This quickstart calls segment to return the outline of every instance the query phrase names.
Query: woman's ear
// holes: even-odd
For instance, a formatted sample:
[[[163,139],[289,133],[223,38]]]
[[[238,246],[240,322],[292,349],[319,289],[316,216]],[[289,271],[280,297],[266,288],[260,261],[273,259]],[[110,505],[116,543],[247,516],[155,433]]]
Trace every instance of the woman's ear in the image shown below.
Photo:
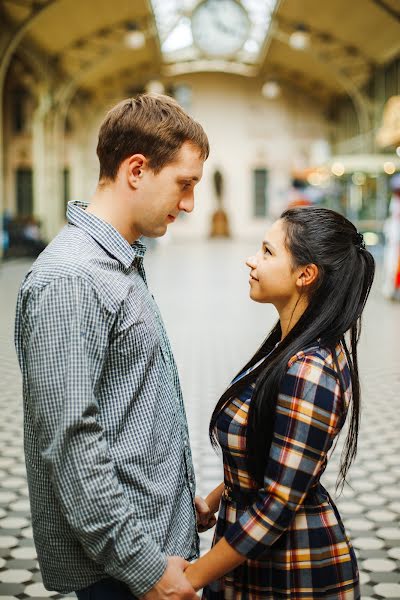
[[[296,286],[304,290],[309,288],[317,281],[319,272],[318,267],[312,263],[300,268],[296,282]]]

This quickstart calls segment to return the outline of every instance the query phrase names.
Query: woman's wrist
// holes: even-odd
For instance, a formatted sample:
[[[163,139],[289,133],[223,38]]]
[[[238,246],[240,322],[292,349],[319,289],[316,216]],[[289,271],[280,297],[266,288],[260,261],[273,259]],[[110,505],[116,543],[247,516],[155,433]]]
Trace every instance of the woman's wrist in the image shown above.
[[[224,488],[224,483],[222,483],[214,489],[205,499],[205,501],[208,505],[210,509],[210,511],[214,514],[218,511],[222,493]]]
[[[218,511],[219,505],[219,501],[211,496],[211,494],[205,498],[205,501],[209,507],[212,514],[214,514]]]
[[[187,577],[189,582],[196,591],[203,588],[210,583],[220,578],[237,567],[245,561],[246,557],[238,552],[227,542],[225,538],[221,538],[214,547],[195,562],[189,565],[185,571]]]
[[[192,563],[187,567],[185,571],[185,575],[195,591],[199,591],[203,586],[196,576],[196,563]]]

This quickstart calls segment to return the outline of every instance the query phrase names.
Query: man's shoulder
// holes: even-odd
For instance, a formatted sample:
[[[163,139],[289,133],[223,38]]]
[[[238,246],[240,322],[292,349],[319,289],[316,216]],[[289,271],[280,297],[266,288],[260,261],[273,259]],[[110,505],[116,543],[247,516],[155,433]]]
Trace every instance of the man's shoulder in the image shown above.
[[[118,307],[119,299],[112,282],[112,277],[110,273],[113,261],[101,247],[85,232],[76,227],[66,226],[50,243],[34,262],[21,287],[21,294],[39,294],[50,286],[54,288],[65,285],[69,282],[74,282],[93,289],[104,303],[114,310]]]

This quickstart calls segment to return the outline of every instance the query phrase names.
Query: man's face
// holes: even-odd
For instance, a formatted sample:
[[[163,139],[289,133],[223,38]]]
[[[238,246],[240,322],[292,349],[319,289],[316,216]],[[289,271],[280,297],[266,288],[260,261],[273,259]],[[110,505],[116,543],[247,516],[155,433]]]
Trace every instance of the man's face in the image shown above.
[[[200,157],[200,149],[189,142],[185,142],[180,149],[174,161],[166,165],[161,171],[156,174],[148,167],[143,169],[139,187],[140,191],[140,198],[135,204],[135,226],[141,235],[149,237],[158,237],[165,234],[168,226],[174,222],[180,212],[191,212],[194,207],[194,187],[202,178],[204,160]]]

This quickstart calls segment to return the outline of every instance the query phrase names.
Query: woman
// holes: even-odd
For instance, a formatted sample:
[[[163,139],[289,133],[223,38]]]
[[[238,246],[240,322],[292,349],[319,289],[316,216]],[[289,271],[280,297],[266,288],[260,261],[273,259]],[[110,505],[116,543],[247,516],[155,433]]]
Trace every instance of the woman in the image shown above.
[[[224,482],[205,498],[210,511],[202,516],[202,525],[212,524],[213,514],[220,508],[212,549],[185,571],[195,590],[204,587],[204,598],[232,598],[310,600],[321,598],[335,600],[360,598],[358,571],[355,554],[334,504],[319,480],[326,467],[327,455],[342,427],[349,409],[349,428],[340,470],[341,484],[356,453],[360,408],[360,391],[357,360],[357,345],[360,329],[360,319],[374,278],[374,260],[365,247],[362,236],[346,218],[328,209],[307,207],[286,210],[268,232],[260,250],[246,262],[250,270],[250,297],[257,302],[272,303],[279,313],[279,320],[263,344],[221,397],[211,418],[210,429],[211,440],[223,448]]]

